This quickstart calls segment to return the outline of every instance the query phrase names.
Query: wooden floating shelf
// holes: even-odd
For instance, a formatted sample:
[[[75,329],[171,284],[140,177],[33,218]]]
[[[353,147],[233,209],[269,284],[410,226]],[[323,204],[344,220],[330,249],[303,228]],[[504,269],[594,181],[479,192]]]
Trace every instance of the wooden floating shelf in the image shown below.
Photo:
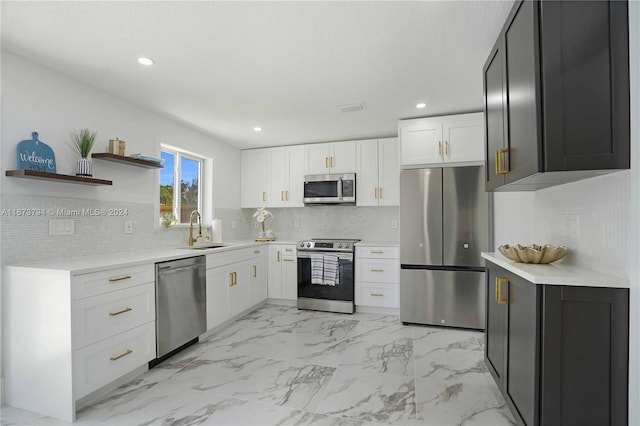
[[[148,168],[163,168],[163,165],[157,162],[130,157],[109,153],[92,153],[92,158],[115,162],[123,164],[131,165],[139,167]]]
[[[112,185],[112,181],[100,179],[81,177],[52,173],[29,170],[7,170],[5,174],[9,177],[15,177],[22,178],[43,180],[63,182],[88,185]]]

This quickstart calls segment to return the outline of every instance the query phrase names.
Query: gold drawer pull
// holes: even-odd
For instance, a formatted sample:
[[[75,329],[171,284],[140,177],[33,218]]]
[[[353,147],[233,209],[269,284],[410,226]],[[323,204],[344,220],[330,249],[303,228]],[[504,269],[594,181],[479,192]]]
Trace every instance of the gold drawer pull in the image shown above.
[[[234,274],[235,274],[234,272],[230,272],[229,275],[229,286],[233,286],[235,285],[234,282]]]
[[[495,281],[496,291],[495,289],[496,297],[495,295],[497,304],[508,304],[508,300],[502,298],[502,284],[506,282],[508,283],[510,281],[506,278],[497,276]]]
[[[115,312],[111,312],[110,311],[109,316],[115,316],[128,312],[132,311],[132,308],[128,307],[120,311]]]
[[[381,250],[373,250],[369,252],[372,254],[382,254],[385,252]]]
[[[290,252],[292,252],[294,250],[290,248],[285,248],[285,251]]]
[[[258,266],[254,265],[251,267],[253,268],[253,272],[252,277],[255,277],[253,278],[257,277],[257,267]]]
[[[112,361],[116,361],[124,357],[133,353],[133,350],[129,349],[127,351],[119,355],[114,357],[110,357],[111,362]]]
[[[382,269],[371,269],[371,272],[384,272],[384,270]]]
[[[295,260],[291,259],[283,259],[283,261],[288,262],[292,262]]]
[[[507,170],[503,170],[502,159],[503,155],[501,154],[507,153],[509,152],[509,148],[501,148],[497,150],[496,151],[495,155],[496,167],[496,174],[498,175],[507,174],[510,172]]]
[[[382,293],[370,293],[370,295],[376,297],[381,297],[385,295]]]
[[[262,252],[260,250],[256,250],[255,249],[254,254],[258,254]]]
[[[131,275],[127,275],[125,276],[117,277],[113,278],[109,278],[109,282],[116,282],[131,279],[132,277]]]

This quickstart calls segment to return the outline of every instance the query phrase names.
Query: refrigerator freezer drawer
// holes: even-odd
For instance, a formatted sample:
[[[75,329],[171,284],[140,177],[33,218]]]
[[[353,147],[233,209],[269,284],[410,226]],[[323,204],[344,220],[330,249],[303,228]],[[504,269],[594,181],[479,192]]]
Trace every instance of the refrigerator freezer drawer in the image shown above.
[[[400,318],[403,323],[411,323],[480,329],[485,329],[485,273],[472,271],[455,271],[402,269],[400,276]]]

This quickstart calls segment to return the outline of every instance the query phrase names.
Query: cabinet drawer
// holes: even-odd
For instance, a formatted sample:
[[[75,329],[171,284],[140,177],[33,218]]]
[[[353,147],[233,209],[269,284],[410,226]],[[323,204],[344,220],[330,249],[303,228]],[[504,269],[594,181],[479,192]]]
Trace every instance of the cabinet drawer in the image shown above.
[[[366,284],[364,285],[358,285],[357,289],[356,305],[381,307],[396,308],[398,307],[398,293],[399,287],[397,284],[385,286],[380,286]]]
[[[258,247],[254,247],[222,252],[209,254],[206,255],[206,268],[209,269],[227,265],[252,259],[263,254],[266,250],[266,246],[260,246]]]
[[[155,319],[155,283],[146,284],[80,300],[74,301],[73,306],[74,350],[83,347],[146,323]]]
[[[357,261],[356,268],[356,281],[363,282],[386,283],[396,283],[399,281],[398,276],[398,264],[397,260],[391,259],[361,259]]]
[[[128,267],[112,269],[86,274],[77,275],[73,279],[73,296],[74,300],[106,293],[138,285],[155,281],[155,264],[146,264]]]
[[[155,320],[139,327],[89,346],[74,352],[74,400],[80,398],[94,391],[155,358],[156,351],[155,338]]]
[[[399,247],[374,247],[368,246],[366,247],[356,247],[356,259],[371,258],[380,258],[399,259]]]

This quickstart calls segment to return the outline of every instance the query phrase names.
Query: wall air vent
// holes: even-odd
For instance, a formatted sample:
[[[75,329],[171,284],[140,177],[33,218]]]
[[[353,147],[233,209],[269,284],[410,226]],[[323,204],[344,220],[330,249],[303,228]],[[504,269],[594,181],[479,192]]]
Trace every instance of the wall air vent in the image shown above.
[[[363,102],[359,103],[349,104],[341,105],[340,105],[336,108],[338,108],[340,112],[345,113],[352,112],[361,111],[365,110],[365,106]]]

